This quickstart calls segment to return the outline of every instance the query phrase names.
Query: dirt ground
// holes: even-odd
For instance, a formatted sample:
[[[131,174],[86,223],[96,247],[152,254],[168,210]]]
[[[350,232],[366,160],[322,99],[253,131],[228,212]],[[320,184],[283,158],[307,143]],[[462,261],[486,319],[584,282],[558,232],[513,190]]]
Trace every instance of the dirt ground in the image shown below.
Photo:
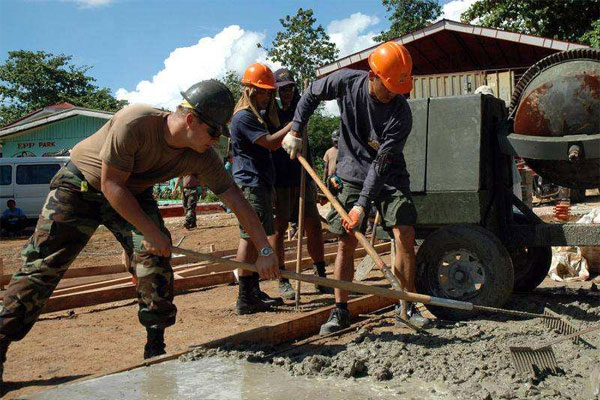
[[[4,398],[17,397],[90,375],[110,372],[142,361],[145,332],[137,320],[137,305],[131,300],[43,315],[25,339],[10,346],[4,374],[5,384],[9,391]],[[176,324],[168,330],[166,335],[167,351],[171,353],[181,352],[196,344],[260,326],[286,321],[298,316],[291,305],[282,307],[278,312],[238,317],[233,311],[238,286],[229,285],[194,290],[176,297],[175,302],[179,310]],[[182,218],[172,218],[165,220],[175,242],[185,235],[184,247],[206,250],[213,243],[218,251],[237,247],[239,238],[236,218],[231,215],[220,213],[199,216],[197,229],[189,231],[182,228]],[[109,231],[101,227],[71,267],[76,268],[120,263],[122,250]],[[439,337],[467,337],[470,344],[476,342],[477,337],[489,337],[504,329],[487,323],[507,327],[506,320],[477,322],[475,329],[470,323],[454,327],[440,326]],[[388,323],[388,331],[378,338],[371,336],[377,329],[339,338],[339,344],[354,344],[335,348],[351,352],[357,350],[350,347],[364,342],[372,342],[385,349],[385,344],[411,334],[406,328],[390,327]],[[4,261],[4,274],[15,272],[21,265],[19,252],[26,239],[0,241],[0,256]],[[421,374],[431,366],[426,363],[396,369],[392,359],[391,364],[377,376],[395,379],[406,374]],[[537,312],[541,303],[560,308],[574,309],[573,297],[549,296],[544,294],[533,304]],[[329,296],[317,296],[309,286],[310,292],[303,296],[306,311],[331,304],[334,300]],[[307,357],[302,355],[301,359],[283,358],[282,366],[297,374],[316,374],[313,369],[302,366]],[[519,322],[512,331],[506,331],[506,338],[513,338],[518,331],[538,336],[536,327]],[[409,343],[420,345],[417,339],[408,339],[407,352],[403,357],[413,358],[425,358],[429,355],[410,348]],[[597,320],[600,315],[600,297],[592,297],[586,311],[592,310]],[[463,367],[459,375],[447,372],[448,381],[456,383],[469,375]],[[277,295],[277,285],[274,281],[260,284],[269,295]],[[446,358],[451,359],[464,352],[463,348],[448,347]],[[345,367],[334,368],[330,362],[328,373],[346,376]],[[590,291],[591,282],[581,284],[573,283],[568,285]],[[377,369],[366,363],[364,368],[353,371],[359,374]],[[547,280],[542,287],[567,287]],[[449,372],[457,366],[451,363],[448,367]],[[497,390],[492,398],[504,393]],[[519,384],[513,377],[512,386]],[[346,360],[354,353],[346,353]],[[498,364],[509,368],[505,362]],[[584,319],[581,324],[591,323]],[[476,362],[472,356],[469,362]]]

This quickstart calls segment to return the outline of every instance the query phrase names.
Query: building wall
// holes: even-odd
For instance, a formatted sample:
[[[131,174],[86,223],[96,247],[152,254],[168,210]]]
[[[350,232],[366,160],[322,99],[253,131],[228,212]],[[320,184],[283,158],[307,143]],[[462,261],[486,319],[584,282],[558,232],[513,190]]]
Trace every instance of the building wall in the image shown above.
[[[501,98],[508,106],[515,84],[515,79],[520,76],[520,70],[510,70],[506,71],[479,71],[463,72],[451,74],[427,75],[413,76],[413,87],[410,98],[415,99],[433,97],[441,97],[473,94],[478,87],[482,85],[487,85],[491,87],[495,96]]]
[[[48,153],[54,153],[66,149],[71,149],[79,142],[94,133],[108,121],[105,119],[78,115],[67,119],[48,124],[21,134],[2,139],[2,157],[32,156],[44,156]]]

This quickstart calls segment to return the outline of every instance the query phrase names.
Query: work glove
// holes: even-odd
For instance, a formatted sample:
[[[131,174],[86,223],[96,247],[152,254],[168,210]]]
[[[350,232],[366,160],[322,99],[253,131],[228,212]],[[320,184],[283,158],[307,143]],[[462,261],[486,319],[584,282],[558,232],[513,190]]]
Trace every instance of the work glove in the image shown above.
[[[291,159],[295,159],[297,154],[302,150],[303,141],[302,138],[295,137],[289,132],[285,137],[282,142],[282,146],[284,150],[288,153]]]
[[[346,219],[342,219],[342,224],[344,228],[345,228],[347,232],[351,232],[355,228],[360,227],[365,215],[365,211],[363,207],[355,204],[351,210],[348,215],[349,221]]]

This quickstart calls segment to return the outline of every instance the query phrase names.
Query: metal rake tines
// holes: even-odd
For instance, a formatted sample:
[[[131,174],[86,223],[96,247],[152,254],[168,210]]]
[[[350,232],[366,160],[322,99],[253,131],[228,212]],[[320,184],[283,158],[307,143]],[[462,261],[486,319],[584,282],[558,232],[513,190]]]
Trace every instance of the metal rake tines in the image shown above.
[[[576,332],[580,329],[569,321],[562,317],[557,313],[548,308],[544,308],[544,315],[552,317],[557,317],[561,319],[547,318],[542,319],[545,326],[549,328],[557,331],[564,335],[569,335]],[[573,343],[578,344],[580,339],[578,336],[573,339]]]
[[[512,361],[518,373],[525,374],[530,374],[533,378],[546,371],[556,374],[559,370],[555,355],[551,346],[534,349],[530,347],[511,346],[510,349]]]

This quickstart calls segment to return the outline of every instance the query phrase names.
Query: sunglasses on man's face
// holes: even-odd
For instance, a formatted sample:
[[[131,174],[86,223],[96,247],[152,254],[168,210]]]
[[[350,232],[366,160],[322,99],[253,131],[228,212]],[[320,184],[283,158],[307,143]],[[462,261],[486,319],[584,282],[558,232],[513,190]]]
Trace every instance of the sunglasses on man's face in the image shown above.
[[[289,85],[281,87],[277,90],[281,93],[283,92],[286,93],[293,92],[294,88],[294,86],[292,85]]]
[[[207,127],[207,133],[213,138],[218,138],[221,136],[221,132],[216,128],[212,126],[206,122],[195,112],[194,113],[194,117],[195,115],[198,120],[198,121],[203,123],[208,126]]]

